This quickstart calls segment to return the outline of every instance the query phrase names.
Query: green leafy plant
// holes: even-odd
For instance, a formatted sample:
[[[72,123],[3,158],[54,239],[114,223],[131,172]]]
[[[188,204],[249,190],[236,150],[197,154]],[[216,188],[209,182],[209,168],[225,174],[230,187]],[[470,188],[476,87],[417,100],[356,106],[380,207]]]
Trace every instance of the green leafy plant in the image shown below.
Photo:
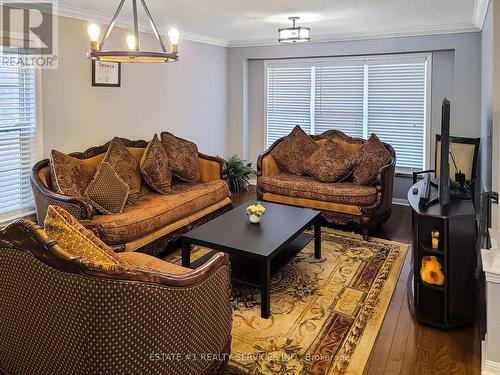
[[[237,192],[245,189],[248,187],[251,176],[256,174],[256,170],[252,168],[252,165],[253,164],[241,159],[238,155],[233,155],[228,158],[227,162],[228,174],[228,183],[229,187],[232,192]]]

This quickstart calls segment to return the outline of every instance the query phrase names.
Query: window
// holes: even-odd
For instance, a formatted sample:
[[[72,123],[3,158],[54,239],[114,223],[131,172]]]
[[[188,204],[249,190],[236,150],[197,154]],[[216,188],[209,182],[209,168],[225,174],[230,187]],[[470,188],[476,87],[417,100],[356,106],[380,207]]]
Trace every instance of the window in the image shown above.
[[[36,141],[36,128],[35,73],[33,69],[21,67],[0,66],[0,221],[5,220],[9,217],[19,215],[33,210],[33,200],[29,177],[32,165],[35,163],[37,146]]]
[[[336,129],[355,137],[367,138],[372,133],[376,133],[382,141],[389,143],[395,148],[397,155],[397,164],[398,168],[415,169],[424,168],[426,160],[427,118],[428,65],[429,55],[384,56],[355,58],[317,59],[267,63],[267,143],[268,147],[277,139],[289,133],[295,125],[299,125],[310,134],[320,134],[329,129]]]

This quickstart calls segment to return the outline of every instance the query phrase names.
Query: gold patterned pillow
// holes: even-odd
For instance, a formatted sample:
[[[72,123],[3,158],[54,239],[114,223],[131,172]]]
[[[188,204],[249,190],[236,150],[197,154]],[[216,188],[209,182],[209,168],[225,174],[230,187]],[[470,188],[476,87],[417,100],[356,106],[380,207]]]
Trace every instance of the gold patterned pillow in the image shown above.
[[[129,187],[118,175],[109,163],[103,161],[99,166],[93,180],[88,186],[85,192],[85,196],[89,199],[92,204],[100,213],[107,214],[118,214],[122,212],[127,200],[129,193]]]
[[[140,168],[142,175],[150,187],[161,194],[167,194],[171,193],[171,186],[172,174],[169,167],[168,155],[163,145],[159,140],[156,133],[153,138],[149,143],[143,154],[140,164]]]
[[[354,171],[353,174],[353,182],[358,185],[364,185],[368,186],[376,183],[376,180],[381,168],[391,162],[392,155],[375,134],[371,134],[370,138],[365,142],[358,152],[361,161]]]
[[[299,126],[296,126],[288,136],[270,152],[271,154],[281,168],[292,174],[302,174],[301,167],[305,160],[318,150],[319,146],[314,142],[312,138],[305,133]]]
[[[51,154],[51,166],[50,171],[52,186],[57,193],[73,197],[84,197],[85,190],[92,179],[96,171],[96,168],[81,160],[52,149]]]
[[[199,166],[199,162],[198,149],[195,143],[179,138],[168,132],[161,132],[161,140],[167,152],[170,169],[175,176],[184,181],[201,181],[201,174]]]
[[[139,162],[129,151],[119,138],[114,138],[110,143],[105,156],[103,162],[109,163],[119,176],[130,188],[129,196],[129,200],[133,201],[139,197],[142,179]]]
[[[301,168],[303,172],[320,181],[328,183],[341,182],[349,176],[358,163],[359,161],[357,154],[353,154],[346,151],[338,144],[329,138],[324,144],[305,161]]]
[[[82,258],[106,269],[110,269],[126,264],[116,256],[110,247],[105,244],[90,231],[85,228],[71,215],[59,206],[51,205],[48,208],[44,224],[46,233],[50,239],[56,240],[59,246],[68,253],[73,256]]]

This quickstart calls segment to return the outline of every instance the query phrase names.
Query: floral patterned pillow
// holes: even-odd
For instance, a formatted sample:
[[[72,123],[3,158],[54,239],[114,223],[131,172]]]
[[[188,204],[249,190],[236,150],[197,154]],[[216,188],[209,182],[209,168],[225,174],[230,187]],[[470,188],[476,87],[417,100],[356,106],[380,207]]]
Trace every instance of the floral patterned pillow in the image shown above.
[[[97,169],[84,161],[55,150],[51,150],[51,156],[50,173],[52,185],[54,189],[57,193],[73,197],[83,198],[84,196],[85,190],[91,181]]]
[[[129,195],[129,201],[134,201],[139,197],[142,179],[139,162],[130,152],[119,138],[114,138],[110,143],[105,156],[103,162],[108,163],[122,180],[130,187]]]
[[[278,145],[270,153],[281,168],[290,173],[295,174],[302,174],[301,167],[305,160],[318,150],[319,146],[314,142],[312,138],[303,131],[300,126],[296,126],[288,136]]]
[[[161,132],[161,140],[167,152],[170,169],[173,174],[180,179],[186,181],[201,181],[201,174],[199,166],[199,162],[198,149],[195,143],[179,138],[168,132]]]
[[[364,144],[358,152],[358,154],[361,160],[359,164],[353,172],[353,182],[358,185],[365,185],[367,186],[374,185],[381,168],[390,163],[392,157],[391,153],[383,144],[375,134],[372,134],[368,140]]]
[[[305,161],[301,168],[303,172],[320,181],[328,183],[341,182],[347,178],[352,172],[359,162],[358,154],[353,154],[346,151],[337,143],[329,139],[324,144]]]
[[[155,134],[153,138],[149,143],[142,157],[140,164],[141,173],[149,186],[160,194],[167,194],[171,193],[171,188],[172,174],[169,168],[169,164],[168,155],[162,143]]]

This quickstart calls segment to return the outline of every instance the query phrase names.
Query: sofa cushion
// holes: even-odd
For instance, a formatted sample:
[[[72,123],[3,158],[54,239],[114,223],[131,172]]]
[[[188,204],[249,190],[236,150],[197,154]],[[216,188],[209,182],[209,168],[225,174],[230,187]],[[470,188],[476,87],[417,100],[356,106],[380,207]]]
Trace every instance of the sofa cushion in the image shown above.
[[[102,162],[99,166],[92,182],[90,183],[85,191],[85,195],[90,201],[93,206],[102,214],[114,214],[121,213],[127,201],[129,193],[129,187],[118,175],[108,162]]]
[[[290,134],[279,144],[271,151],[271,154],[281,168],[290,173],[295,174],[302,174],[301,167],[306,159],[319,149],[319,146],[297,125]]]
[[[140,193],[142,177],[141,175],[139,162],[129,151],[119,138],[114,138],[110,143],[103,161],[109,163],[119,176],[130,188],[129,195],[129,200],[132,201],[138,198]]]
[[[361,160],[353,173],[353,182],[358,185],[372,185],[376,183],[376,180],[381,168],[391,162],[391,152],[386,148],[375,134],[371,134],[370,138],[365,143],[358,153]]]
[[[44,228],[46,233],[49,238],[57,241],[58,245],[69,254],[76,257],[80,257],[93,263],[94,265],[103,267],[103,269],[111,269],[117,266],[123,265],[123,262],[118,259],[110,247],[105,244],[90,231],[85,228],[71,215],[62,208],[54,205],[49,205],[45,219]]]
[[[180,179],[184,181],[201,181],[201,175],[199,165],[198,149],[195,143],[179,138],[168,132],[161,132],[161,140],[164,145],[168,155],[170,168],[173,174]]]
[[[376,188],[371,186],[363,186],[357,185],[351,182],[333,183],[323,183],[315,180],[308,176],[300,176],[289,174],[281,173],[277,175],[261,177],[259,181],[259,187],[262,191],[279,195],[317,200],[321,201],[352,205],[357,205],[366,206],[375,203],[377,195]]]
[[[116,256],[125,263],[133,269],[138,269],[140,270],[158,272],[173,275],[180,275],[188,273],[192,270],[157,258],[143,253],[135,252],[124,252],[122,253],[117,253]]]
[[[358,158],[357,153],[353,154],[346,151],[338,144],[332,140],[328,139],[321,147],[308,158],[305,161],[301,167],[301,170],[306,174],[322,182],[341,182],[349,176],[358,163]]]
[[[155,133],[153,138],[149,143],[141,159],[140,166],[141,173],[147,183],[152,189],[161,194],[169,194],[171,191],[172,174],[169,168],[168,154]]]
[[[137,201],[126,206],[122,214],[116,215],[97,215],[88,221],[88,226],[98,227],[105,242],[109,244],[122,244],[144,236],[149,233],[220,201],[231,195],[226,182],[222,180],[200,183],[177,183],[173,185],[171,194],[165,195],[154,193],[148,193],[141,195]]]
[[[57,193],[73,197],[84,197],[85,190],[89,184],[91,182],[96,171],[96,168],[81,160],[52,149],[51,154],[51,172],[50,170],[52,186]]]

